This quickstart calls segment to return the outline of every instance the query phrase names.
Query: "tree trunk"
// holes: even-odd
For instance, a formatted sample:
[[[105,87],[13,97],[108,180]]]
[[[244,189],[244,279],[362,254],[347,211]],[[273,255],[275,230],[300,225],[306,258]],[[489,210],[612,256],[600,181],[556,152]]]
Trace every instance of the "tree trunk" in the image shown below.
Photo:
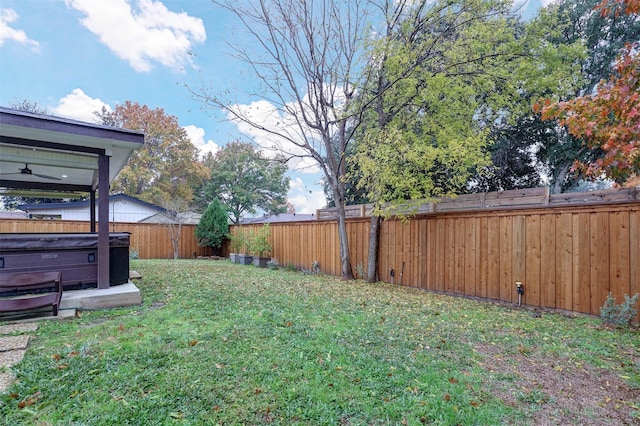
[[[350,255],[346,225],[346,217],[344,203],[341,201],[340,203],[336,203],[338,220],[338,232],[340,248],[341,276],[343,280],[353,280],[354,278],[353,273],[351,268]]]
[[[381,220],[379,216],[372,215],[371,220],[370,229],[368,250],[367,271],[366,282],[371,283],[379,281],[377,272],[378,268],[379,236],[379,232]]]
[[[562,187],[562,186],[571,166],[571,164],[566,164],[561,167],[561,168],[557,176],[554,180],[553,185],[551,190],[553,194],[558,194],[563,192]]]

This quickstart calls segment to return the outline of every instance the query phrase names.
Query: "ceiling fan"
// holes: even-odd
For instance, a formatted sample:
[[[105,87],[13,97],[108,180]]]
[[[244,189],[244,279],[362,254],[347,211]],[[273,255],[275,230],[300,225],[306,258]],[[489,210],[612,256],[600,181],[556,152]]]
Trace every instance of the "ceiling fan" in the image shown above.
[[[0,176],[19,175],[30,175],[38,177],[45,179],[54,180],[61,180],[61,178],[45,175],[34,173],[33,172],[28,166],[26,163],[24,168],[19,169],[19,173],[0,173]]]

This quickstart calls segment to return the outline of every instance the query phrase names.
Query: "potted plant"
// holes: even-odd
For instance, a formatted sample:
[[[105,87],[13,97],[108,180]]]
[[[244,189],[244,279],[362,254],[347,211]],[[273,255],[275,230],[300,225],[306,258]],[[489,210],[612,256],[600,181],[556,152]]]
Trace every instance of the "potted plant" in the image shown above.
[[[240,264],[245,265],[249,265],[253,262],[253,257],[250,253],[252,249],[253,241],[253,231],[250,231],[248,236],[244,232],[240,234],[242,239],[241,242],[241,248],[240,248],[243,252],[238,255],[238,260]]]
[[[252,243],[252,251],[254,255],[253,263],[257,266],[262,268],[266,268],[268,263],[271,259],[270,255],[271,249],[271,245],[269,242],[270,233],[269,224],[264,224],[260,230],[256,231],[253,236]]]
[[[232,234],[230,237],[230,250],[231,248],[230,258],[233,263],[238,263],[240,262],[239,258],[240,254],[239,253],[241,249],[245,243],[244,239],[244,235],[238,232],[237,234]]]

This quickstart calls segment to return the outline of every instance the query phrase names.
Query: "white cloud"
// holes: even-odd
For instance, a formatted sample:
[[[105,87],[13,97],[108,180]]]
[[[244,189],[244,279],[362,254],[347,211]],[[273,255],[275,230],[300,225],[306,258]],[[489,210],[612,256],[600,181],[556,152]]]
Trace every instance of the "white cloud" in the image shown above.
[[[209,152],[214,154],[221,148],[214,141],[210,139],[205,141],[204,137],[205,133],[204,129],[197,127],[193,125],[189,125],[183,127],[190,139],[193,144],[199,150],[201,159]]]
[[[323,189],[322,191],[316,184],[315,189],[308,189],[304,182],[298,177],[290,181],[290,189],[287,198],[295,207],[297,213],[306,214],[315,214],[317,209],[323,209],[326,205],[326,200]]]
[[[250,122],[255,123],[257,128],[244,121],[235,119],[230,112],[227,116],[236,126],[241,133],[250,137],[255,143],[261,147],[266,156],[272,158],[279,153],[293,157],[288,164],[290,169],[305,173],[318,173],[320,169],[316,161],[309,157],[308,152],[292,141],[302,141],[303,137],[292,116],[281,114],[274,105],[264,100],[259,100],[246,105],[237,104],[232,107],[241,116]],[[276,132],[287,137],[281,137],[271,132]]]
[[[23,30],[14,29],[9,26],[9,24],[17,20],[18,16],[16,12],[12,9],[0,9],[0,46],[2,46],[6,40],[14,41],[20,44],[31,46],[31,49],[35,51],[39,51],[40,43],[29,38]]]
[[[94,114],[95,111],[101,111],[104,106],[109,112],[112,111],[111,107],[98,98],[92,98],[88,96],[80,89],[76,88],[71,93],[60,99],[58,105],[55,107],[51,108],[53,114],[56,115],[75,119],[87,122],[97,122],[97,118]]]
[[[177,13],[168,10],[162,2],[151,0],[115,0],[107,1],[85,0],[66,0],[67,6],[86,14],[80,21],[87,29],[98,36],[101,42],[120,58],[128,62],[134,70],[141,72],[151,71],[154,62],[178,71],[182,70],[184,65],[191,64],[190,52],[194,43],[203,43],[206,39],[206,31],[202,20],[188,15],[186,12]]]

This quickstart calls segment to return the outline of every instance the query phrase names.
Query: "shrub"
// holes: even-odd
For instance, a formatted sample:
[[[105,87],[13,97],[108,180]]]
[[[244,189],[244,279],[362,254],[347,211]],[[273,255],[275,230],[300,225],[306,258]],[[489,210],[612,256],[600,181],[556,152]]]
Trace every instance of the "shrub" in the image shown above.
[[[195,235],[198,240],[199,245],[213,248],[217,248],[221,247],[223,241],[227,236],[229,231],[228,222],[228,215],[226,209],[218,199],[214,199],[209,205],[201,218],[199,223],[196,228]]]
[[[244,234],[239,231],[235,231],[238,233],[232,234],[230,236],[230,248],[232,253],[239,253],[241,250],[245,245],[245,239]]]
[[[131,248],[129,251],[129,259],[133,260],[138,259],[139,259],[139,253],[136,248]]]
[[[600,315],[605,323],[615,326],[622,326],[630,323],[632,319],[636,316],[638,312],[635,306],[638,300],[639,295],[636,293],[632,298],[625,294],[624,296],[625,301],[617,306],[616,301],[611,292],[610,291],[604,304],[600,309]]]
[[[252,232],[249,244],[249,251],[253,253],[255,256],[262,257],[266,257],[271,251],[271,244],[269,243],[270,231],[269,224],[264,224],[262,228]]]

